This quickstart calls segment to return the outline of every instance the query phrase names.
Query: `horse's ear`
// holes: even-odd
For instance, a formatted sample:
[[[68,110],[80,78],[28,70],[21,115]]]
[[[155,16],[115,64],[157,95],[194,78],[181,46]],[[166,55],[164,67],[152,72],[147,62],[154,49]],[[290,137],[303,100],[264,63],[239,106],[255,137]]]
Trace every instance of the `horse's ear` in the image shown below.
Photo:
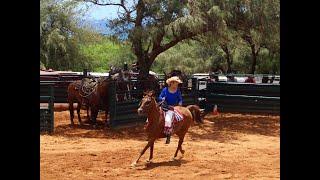
[[[149,91],[151,96],[155,96],[155,92],[156,91],[153,90]]]

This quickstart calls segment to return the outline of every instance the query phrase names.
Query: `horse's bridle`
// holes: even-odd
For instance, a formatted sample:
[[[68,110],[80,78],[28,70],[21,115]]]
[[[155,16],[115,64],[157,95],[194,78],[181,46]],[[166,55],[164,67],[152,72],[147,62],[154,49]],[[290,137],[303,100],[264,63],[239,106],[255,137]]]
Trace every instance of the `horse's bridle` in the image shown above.
[[[160,101],[162,102],[156,103],[157,108],[158,108],[166,101],[164,100]],[[138,107],[140,107],[140,105],[141,107],[142,99],[139,103]],[[148,97],[150,98],[155,100],[155,98],[153,97]],[[148,109],[150,105],[149,104],[145,106],[147,106]]]

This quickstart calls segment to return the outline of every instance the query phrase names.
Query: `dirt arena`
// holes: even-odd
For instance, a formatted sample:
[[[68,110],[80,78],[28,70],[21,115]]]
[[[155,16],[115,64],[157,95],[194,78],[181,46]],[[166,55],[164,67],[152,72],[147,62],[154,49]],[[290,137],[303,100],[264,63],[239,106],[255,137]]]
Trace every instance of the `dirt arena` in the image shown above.
[[[183,147],[185,154],[182,158],[179,152],[177,161],[171,161],[178,143],[178,138],[174,134],[169,145],[164,144],[166,139],[161,139],[155,142],[153,162],[149,164],[145,163],[149,156],[149,149],[142,157],[136,168],[131,168],[130,164],[138,155],[147,142],[142,125],[137,127],[114,130],[99,128],[95,130],[89,125],[70,127],[69,114],[67,110],[60,112],[55,112],[55,133],[51,135],[40,134],[40,176],[42,180],[59,179],[93,179],[158,179],[280,179],[280,116],[274,116],[227,114],[222,114],[215,116],[209,114],[205,118],[205,123],[201,125],[194,124],[187,133]],[[78,124],[77,117],[74,122]],[[102,112],[100,119],[104,116]]]

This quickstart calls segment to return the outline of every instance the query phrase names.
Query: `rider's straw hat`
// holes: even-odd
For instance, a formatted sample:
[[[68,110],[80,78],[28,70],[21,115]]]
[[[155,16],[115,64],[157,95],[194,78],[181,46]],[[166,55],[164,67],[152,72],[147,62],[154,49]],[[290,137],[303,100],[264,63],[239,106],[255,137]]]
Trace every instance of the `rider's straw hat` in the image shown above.
[[[174,81],[179,83],[183,83],[179,78],[178,76],[174,76],[166,80],[166,83],[169,84],[172,82],[174,82]]]

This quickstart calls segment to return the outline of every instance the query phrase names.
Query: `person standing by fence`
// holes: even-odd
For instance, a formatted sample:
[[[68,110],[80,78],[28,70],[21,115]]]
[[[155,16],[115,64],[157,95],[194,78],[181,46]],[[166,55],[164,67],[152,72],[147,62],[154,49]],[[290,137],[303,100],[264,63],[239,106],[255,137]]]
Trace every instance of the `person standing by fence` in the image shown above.
[[[256,83],[256,82],[253,75],[249,75],[245,81],[245,83]]]

